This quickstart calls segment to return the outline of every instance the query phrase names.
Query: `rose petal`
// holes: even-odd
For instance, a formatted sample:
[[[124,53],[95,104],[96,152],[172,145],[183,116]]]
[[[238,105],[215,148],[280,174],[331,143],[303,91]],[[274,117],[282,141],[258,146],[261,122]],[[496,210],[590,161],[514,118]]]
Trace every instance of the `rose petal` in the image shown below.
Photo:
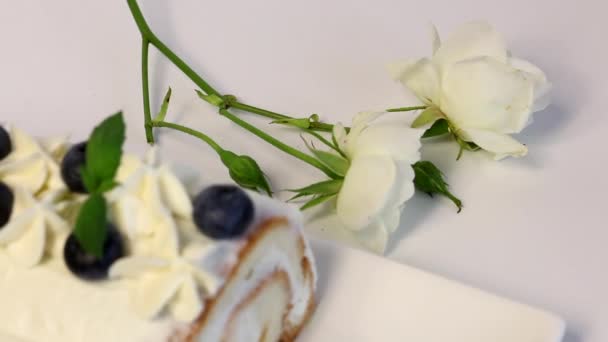
[[[371,224],[362,230],[353,232],[354,236],[359,242],[361,247],[375,253],[380,254],[384,254],[388,240],[388,232],[385,226],[380,222],[375,223]]]
[[[439,105],[440,95],[440,81],[439,72],[434,63],[427,58],[423,58],[402,71],[399,81],[409,89],[424,103],[428,105],[433,104]]]
[[[487,56],[456,63],[444,74],[441,104],[441,109],[457,127],[484,129],[506,134],[519,132],[524,128],[530,116],[533,102],[533,82],[522,72]]]
[[[492,26],[485,22],[476,21],[465,24],[460,27],[445,39],[433,57],[433,61],[438,65],[439,69],[443,72],[454,63],[464,60],[477,57],[484,56],[492,57],[499,61],[506,62],[507,56],[507,51],[506,44],[503,37],[498,32],[494,30]]]
[[[402,76],[404,72],[413,66],[418,60],[412,59],[405,59],[407,60],[402,60],[390,63],[386,65],[386,69],[393,80],[400,81]]]
[[[351,165],[347,173],[337,199],[337,215],[348,228],[355,230],[361,230],[375,220],[377,215],[383,210],[387,200],[391,193],[395,180],[396,172],[395,164],[391,158],[387,156],[365,156],[351,160]]]
[[[356,142],[360,135],[369,125],[371,123],[383,115],[385,113],[379,112],[359,112],[353,119],[352,126],[345,139],[343,151],[347,156],[351,157],[354,152],[354,147],[356,144]]]
[[[458,133],[464,140],[475,143],[483,149],[494,154],[494,159],[499,160],[509,156],[520,157],[525,156],[528,150],[526,146],[520,143],[508,135],[496,133],[491,131],[469,128],[471,129],[461,129]]]
[[[369,155],[385,155],[397,160],[403,160],[408,161],[412,164],[416,162],[420,159],[419,147],[421,146],[420,139],[425,130],[421,129],[413,129],[403,123],[384,122],[376,124],[370,126],[360,134],[358,139],[352,146],[352,152],[351,157],[356,158]]]
[[[340,123],[338,123],[334,125],[334,127],[332,133],[340,150],[345,151],[346,148],[347,134],[345,127]]]
[[[550,93],[552,86],[547,80],[545,73],[540,68],[525,60],[517,58],[510,58],[510,64],[517,69],[526,72],[528,76],[532,78],[534,82],[534,105],[532,108],[532,112],[540,111],[545,109],[550,104],[551,100]]]

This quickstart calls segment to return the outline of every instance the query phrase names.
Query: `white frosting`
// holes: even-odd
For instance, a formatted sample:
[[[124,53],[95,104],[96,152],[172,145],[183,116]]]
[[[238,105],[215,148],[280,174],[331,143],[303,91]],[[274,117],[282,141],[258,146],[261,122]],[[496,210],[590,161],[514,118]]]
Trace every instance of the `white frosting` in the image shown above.
[[[114,221],[128,238],[129,256],[116,262],[110,270],[110,278],[126,278],[130,280],[131,298],[134,310],[144,318],[152,319],[168,311],[175,319],[185,322],[191,322],[199,316],[203,309],[203,299],[200,294],[212,296],[221,285],[221,281],[215,274],[195,264],[212,252],[214,243],[201,237],[195,240],[195,230],[188,224],[192,215],[192,204],[183,185],[166,165],[160,165],[157,161],[156,150],[152,148],[142,163],[126,159],[118,178],[124,177],[123,185],[107,196],[112,204]]]
[[[216,241],[207,238],[197,230],[192,221],[192,204],[183,184],[167,166],[158,164],[155,149],[142,161],[132,156],[124,156],[117,177],[121,185],[106,195],[110,206],[110,218],[124,236],[128,256],[116,262],[110,270],[110,281],[88,283],[80,280],[65,268],[61,251],[79,208],[85,196],[70,194],[66,198],[57,163],[66,151],[61,139],[39,143],[13,128],[11,136],[15,148],[9,157],[0,163],[0,179],[10,185],[15,195],[14,209],[9,223],[0,230],[0,301],[4,309],[0,311],[0,337],[3,341],[36,342],[88,342],[115,341],[136,342],[165,341],[177,331],[188,326],[203,311],[206,297],[214,296],[223,285],[228,274],[236,264],[238,253],[245,243],[244,239]],[[243,295],[278,267],[287,271],[293,292],[291,318],[297,320],[305,313],[310,295],[309,290],[293,267],[293,260],[281,252],[281,245],[276,245],[265,254],[251,277],[237,284],[239,295]],[[302,224],[299,211],[260,195],[249,193],[255,204],[255,215],[252,225],[257,226],[268,217],[287,216],[292,226]],[[211,327],[210,336],[221,336],[221,327]],[[15,172],[17,166],[26,168],[22,176]],[[14,186],[15,181],[23,181],[26,187]],[[41,181],[37,176],[46,172],[46,179]],[[233,310],[228,306],[220,310]]]
[[[0,244],[12,258],[17,263],[27,267],[35,266],[41,261],[47,251],[52,252],[56,250],[55,245],[64,241],[69,231],[69,227],[66,221],[58,215],[49,200],[39,201],[27,190],[19,187],[12,188],[14,196],[14,203],[11,218],[7,224],[0,229]]]
[[[44,197],[47,193],[54,193],[66,189],[60,175],[60,170],[58,162],[65,151],[66,146],[65,139],[58,138],[39,142],[22,131],[13,127],[8,130],[12,145],[12,151],[6,158],[0,161],[0,180],[12,187],[18,186],[27,190],[38,197]]]
[[[141,319],[131,308],[127,284],[120,280],[100,283],[87,283],[71,275],[60,259],[29,269],[18,266],[5,254],[0,251],[0,301],[2,305],[0,312],[0,334],[11,336],[25,342],[150,342],[154,341],[167,342],[168,338],[179,325],[169,318],[150,320]]]

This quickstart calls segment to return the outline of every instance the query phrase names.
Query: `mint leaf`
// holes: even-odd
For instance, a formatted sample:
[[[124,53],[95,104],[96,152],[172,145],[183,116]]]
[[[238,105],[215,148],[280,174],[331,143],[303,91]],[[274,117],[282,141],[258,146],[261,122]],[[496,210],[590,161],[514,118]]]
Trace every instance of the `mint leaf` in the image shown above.
[[[76,225],[73,233],[85,251],[100,259],[103,255],[103,247],[106,239],[107,231],[107,206],[104,197],[99,193],[92,193],[87,199],[81,208],[76,221]]]
[[[86,165],[85,165],[80,168],[80,172],[83,183],[85,187],[88,191],[90,193],[96,192],[100,184],[99,183],[97,179],[87,172]]]
[[[99,185],[98,190],[99,193],[103,193],[111,191],[113,189],[119,185],[119,183],[114,180],[107,180],[105,181]]]
[[[432,196],[435,193],[440,194],[450,199],[458,208],[459,213],[462,209],[462,204],[461,200],[454,196],[448,189],[449,186],[443,178],[443,174],[434,164],[429,161],[420,161],[411,166],[415,172],[414,184],[416,188]]]
[[[272,196],[272,192],[263,172],[255,160],[248,156],[242,155],[238,155],[230,151],[224,150],[219,153],[221,160],[228,169],[231,177],[237,184],[245,188],[257,191],[262,190],[266,192],[270,196]]]
[[[87,189],[92,193],[98,191],[98,187],[103,183],[107,181],[113,180],[121,161],[122,149],[125,139],[125,126],[122,111],[109,117],[100,123],[92,132],[87,143],[85,172],[88,186],[92,187]]]
[[[440,110],[435,107],[429,107],[420,113],[418,117],[415,119],[411,125],[412,128],[418,128],[435,122],[440,119],[444,117]]]
[[[303,211],[323,203],[335,197],[337,195],[335,194],[330,194],[326,195],[321,195],[317,197],[314,198],[303,205],[303,206],[299,209]]]
[[[422,136],[422,138],[429,138],[438,136],[446,134],[450,132],[449,128],[449,124],[447,120],[445,119],[440,119],[436,121],[435,121],[431,127],[425,131],[425,132]]]
[[[171,87],[169,87],[161,105],[161,107],[158,114],[157,115],[154,120],[156,122],[161,122],[165,119],[168,109],[172,93],[172,91]]]

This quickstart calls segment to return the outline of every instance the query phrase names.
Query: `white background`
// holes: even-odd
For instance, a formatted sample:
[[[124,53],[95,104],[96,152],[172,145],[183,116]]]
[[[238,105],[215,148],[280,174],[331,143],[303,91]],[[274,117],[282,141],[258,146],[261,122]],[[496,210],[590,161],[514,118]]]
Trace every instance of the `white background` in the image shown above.
[[[459,215],[448,201],[418,195],[408,203],[387,257],[561,314],[568,322],[567,342],[608,342],[608,225],[606,221],[608,187],[606,139],[608,80],[607,9],[603,1],[514,0],[510,1],[469,0],[283,1],[142,1],[142,8],[157,34],[222,91],[238,95],[243,101],[281,111],[303,115],[316,112],[328,121],[348,121],[357,111],[415,104],[414,99],[388,78],[383,64],[399,58],[424,56],[430,53],[429,22],[435,22],[443,35],[469,19],[487,19],[505,34],[514,55],[531,60],[545,70],[555,86],[553,106],[535,116],[535,122],[518,138],[531,149],[527,158],[495,162],[483,153],[468,153],[456,163],[456,145],[447,141],[425,145],[422,157],[434,161],[445,172],[454,192],[463,199],[466,207]],[[138,33],[124,1],[1,1],[0,6],[0,120],[22,126],[38,136],[72,132],[75,141],[84,138],[94,123],[120,108],[128,118],[130,148],[141,148],[143,140]],[[216,138],[224,147],[254,156],[268,173],[276,190],[310,183],[321,178],[319,173],[261,143],[219,116],[193,94],[194,85],[154,53],[151,59],[153,105],[155,109],[168,84],[175,91],[169,119],[201,129]],[[194,139],[177,134],[161,132],[162,144],[174,160],[195,165],[211,181],[227,181],[227,174],[211,150]],[[300,144],[298,135],[273,126],[272,132],[292,143]],[[261,126],[265,121],[250,118]]]

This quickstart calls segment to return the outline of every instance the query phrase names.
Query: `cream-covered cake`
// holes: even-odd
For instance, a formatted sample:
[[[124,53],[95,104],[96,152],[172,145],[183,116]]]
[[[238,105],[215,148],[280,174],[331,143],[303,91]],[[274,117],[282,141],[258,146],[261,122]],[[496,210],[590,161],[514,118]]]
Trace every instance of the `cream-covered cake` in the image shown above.
[[[82,251],[72,232],[79,210],[87,195],[82,187],[74,186],[66,161],[83,159],[87,144],[68,146],[60,140],[37,141],[19,130],[1,128],[0,133],[0,309],[0,342],[87,342],[292,341],[313,312],[316,277],[313,257],[301,230],[302,221],[298,209],[231,185],[215,185],[207,187],[191,199],[184,183],[167,165],[158,162],[153,150],[145,159],[123,154],[116,177],[117,185],[103,194],[108,208],[108,233],[104,245],[104,259],[96,260]]]

